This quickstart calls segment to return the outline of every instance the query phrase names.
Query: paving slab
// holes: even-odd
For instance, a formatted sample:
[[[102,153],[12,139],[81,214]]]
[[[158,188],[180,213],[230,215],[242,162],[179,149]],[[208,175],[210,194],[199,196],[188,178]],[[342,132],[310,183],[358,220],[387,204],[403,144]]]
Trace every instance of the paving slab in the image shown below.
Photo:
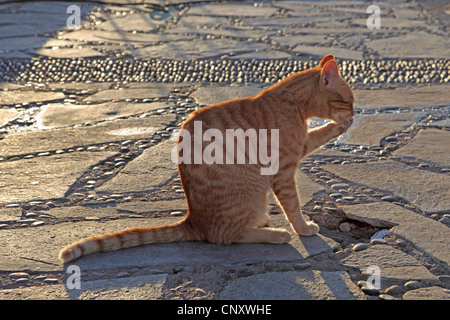
[[[6,162],[0,162],[0,202],[7,203],[17,201],[26,201],[44,199],[62,198],[69,189],[72,184],[86,171],[92,166],[116,154],[115,152],[97,152],[93,153],[74,153],[40,157],[18,161]]]
[[[403,128],[407,127],[425,117],[425,113],[414,112],[412,113],[384,114],[372,115],[356,115],[354,118],[354,123],[350,128],[339,140],[344,143],[364,145],[379,145],[381,140],[393,133],[399,131]]]
[[[368,269],[369,265],[379,267],[380,283],[381,288],[384,289],[394,284],[404,283],[411,280],[418,281],[428,284],[438,284],[439,280],[415,259],[409,255],[399,250],[387,245],[371,245],[368,249],[357,252],[341,260],[345,266],[359,269],[364,276],[369,277],[373,275],[371,268]]]
[[[384,161],[361,163],[354,163],[343,165],[324,165],[323,168],[345,179],[384,191],[390,194],[399,196],[404,198],[424,211],[428,213],[446,211],[450,206],[450,198],[447,196],[450,183],[450,176],[427,171],[420,170],[405,164],[388,160],[390,161]]]
[[[271,47],[266,44],[254,42],[246,42],[244,47],[242,41],[226,38],[222,39],[207,39],[183,40],[159,44],[141,48],[131,49],[131,55],[135,58],[143,59],[146,58],[172,59],[177,60],[191,60],[201,58],[210,58],[220,56],[232,56],[238,53],[269,49]]]
[[[146,112],[163,108],[167,108],[171,105],[165,102],[141,103],[115,102],[107,102],[93,105],[82,105],[67,103],[48,104],[41,107],[41,111],[36,117],[40,128],[45,129],[56,127],[83,124],[87,122],[93,122],[105,120],[111,120],[118,117],[123,117]]]
[[[367,223],[375,227],[388,228],[393,233],[413,243],[417,247],[433,256],[433,257],[450,265],[450,249],[449,230],[447,226],[435,220],[423,216],[398,205],[387,202],[378,202],[376,203],[371,203],[342,206],[341,208],[348,218]]]
[[[447,105],[450,100],[450,84],[434,84],[431,86],[412,86],[393,89],[387,89],[367,90],[357,89],[353,90],[355,97],[355,108],[362,108],[367,109],[389,107],[409,107],[407,108],[437,105]]]
[[[104,122],[95,125],[84,127],[70,127],[8,135],[2,142],[0,146],[0,156],[6,156],[15,155],[28,153],[43,152],[93,144],[112,142],[130,139],[147,139],[155,132],[163,129],[176,119],[174,114],[168,114],[155,117],[124,119]]]
[[[58,58],[89,58],[106,56],[106,54],[98,51],[94,49],[81,46],[76,47],[78,48],[59,48],[55,47],[50,49],[42,48],[35,51],[35,53],[42,56]]]
[[[362,299],[363,296],[345,271],[329,271],[310,270],[306,271],[270,272],[247,277],[243,277],[230,281],[220,295],[220,300],[353,300]]]
[[[253,3],[247,2],[237,4],[233,3],[203,4],[191,7],[188,12],[190,15],[209,16],[229,16],[250,17],[261,16],[268,17],[272,15],[278,11],[278,9],[272,7],[254,6]]]
[[[18,117],[20,113],[15,110],[4,109],[0,109],[0,127],[4,126],[12,120]]]
[[[190,96],[194,98],[200,105],[212,105],[224,101],[239,98],[247,97],[256,95],[262,91],[262,87],[255,85],[247,85],[245,86],[219,86],[201,87],[196,90]]]
[[[450,300],[450,290],[448,289],[437,286],[432,286],[430,287],[426,287],[413,290],[406,292],[402,297],[403,300]]]
[[[78,44],[88,42],[98,42],[102,43],[106,42],[114,44],[129,44],[131,43],[139,45],[153,44],[161,42],[167,42],[179,40],[180,36],[167,33],[137,33],[116,31],[118,32],[99,30],[89,30],[81,29],[63,33],[59,36],[63,39],[71,40],[71,43]],[[183,40],[193,39],[193,36],[183,35]]]
[[[73,262],[83,271],[94,270],[154,266],[206,264],[232,264],[253,263],[265,261],[301,261],[309,257],[323,253],[332,252],[337,243],[331,239],[320,235],[309,237],[303,237],[293,236],[289,244],[276,245],[268,244],[240,244],[224,246],[201,242],[187,242],[156,244],[132,248],[124,250],[87,256]],[[62,266],[57,258],[59,252],[64,246],[85,237],[118,231],[130,228],[141,227],[153,227],[173,223],[181,218],[143,218],[141,219],[122,219],[103,222],[93,221],[85,221],[81,223],[60,223],[56,225],[46,225],[21,229],[10,229],[0,230],[0,234],[5,241],[0,248],[0,270],[34,270],[38,267],[41,272],[62,270]],[[276,227],[283,226],[288,227],[288,221],[281,215],[274,215],[271,224]]]
[[[149,32],[154,31],[156,27],[163,25],[166,21],[168,19],[172,16],[170,12],[165,13],[159,12],[136,12],[132,14],[128,14],[124,16],[111,16],[107,17],[107,21],[103,22],[96,26],[96,30],[97,29],[108,31],[114,31],[122,33],[135,31],[144,32]]]
[[[332,53],[335,58],[361,60],[363,59],[363,52],[350,49],[336,47],[324,46],[318,46],[304,45],[302,44],[295,47],[292,52],[294,52],[306,55],[310,55],[322,57]]]
[[[449,153],[450,147],[450,132],[436,129],[428,129],[426,130],[421,130],[406,146],[394,151],[394,155],[408,159],[412,159],[420,161],[424,161],[442,167],[450,167]],[[435,147],[437,142],[439,144],[439,148]]]
[[[60,219],[71,218],[84,218],[88,217],[105,218],[117,218],[122,214],[140,214],[167,211],[174,211],[187,210],[187,202],[183,199],[176,199],[172,200],[146,201],[132,201],[124,203],[114,203],[78,205],[67,207],[58,207],[48,210],[40,212],[40,213]],[[4,216],[7,219],[15,219],[17,214],[5,212],[8,208],[0,210],[0,217]]]
[[[49,101],[52,100],[64,99],[65,97],[64,93],[58,92],[47,92],[41,91],[37,92],[33,91],[11,90],[6,91],[0,91],[0,100],[1,104],[8,105],[35,102]]]
[[[160,299],[162,294],[162,290],[167,278],[167,274],[156,274],[151,275],[88,281],[84,281],[82,276],[80,280],[80,289],[70,289],[65,285],[60,284],[56,285],[13,289],[0,290],[0,300],[81,300],[151,300]]]
[[[174,141],[168,140],[146,150],[140,156],[132,161],[113,178],[95,190],[100,193],[117,193],[140,192],[147,192],[159,189],[170,180],[174,178],[178,173],[176,163],[172,163],[171,156],[172,149],[177,145]]]
[[[401,36],[372,40],[366,40],[365,43],[368,47],[380,53],[382,57],[389,58],[447,58],[446,52],[450,51],[450,44],[449,40],[442,36],[422,31],[417,31],[415,32],[411,32]],[[425,26],[425,22],[410,20],[403,20],[405,24],[414,27]],[[393,19],[392,24],[398,27],[399,19]],[[441,43],[443,47],[436,47],[435,43]],[[412,46],[413,43],[420,43],[420,46]],[[383,23],[387,23],[386,19],[382,19]]]
[[[17,207],[13,208],[0,208],[0,223],[6,223],[20,220],[22,217],[22,211],[20,207]]]
[[[91,102],[110,101],[115,99],[119,99],[123,100],[128,99],[148,99],[152,98],[167,97],[170,93],[170,89],[166,86],[158,86],[156,83],[153,88],[147,88],[143,89],[137,88],[125,88],[105,90],[100,91],[82,100],[86,102]]]

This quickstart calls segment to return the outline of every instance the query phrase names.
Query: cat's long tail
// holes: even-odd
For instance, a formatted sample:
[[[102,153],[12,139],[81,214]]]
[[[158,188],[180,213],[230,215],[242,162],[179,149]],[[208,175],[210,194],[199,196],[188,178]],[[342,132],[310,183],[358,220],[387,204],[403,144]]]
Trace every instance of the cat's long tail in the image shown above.
[[[136,228],[108,234],[86,238],[67,246],[60,251],[59,258],[64,264],[83,256],[94,253],[112,251],[148,244],[170,242],[195,240],[185,219],[179,222],[172,224],[163,226],[146,228]]]

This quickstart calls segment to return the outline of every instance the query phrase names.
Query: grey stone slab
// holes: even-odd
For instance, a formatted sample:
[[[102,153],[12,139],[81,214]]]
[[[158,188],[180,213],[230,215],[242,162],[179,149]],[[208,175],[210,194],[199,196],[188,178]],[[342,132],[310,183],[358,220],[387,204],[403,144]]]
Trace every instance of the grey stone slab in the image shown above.
[[[402,129],[423,118],[427,114],[414,112],[412,113],[384,114],[372,115],[356,115],[354,118],[354,123],[350,128],[339,140],[344,143],[354,144],[379,145],[380,141],[391,134]]]
[[[46,37],[20,37],[16,38],[10,38],[0,39],[0,46],[1,50],[13,51],[22,50],[33,49],[37,49],[43,46],[50,38]]]
[[[4,126],[5,125],[12,120],[18,117],[19,116],[19,112],[15,111],[17,110],[0,109],[0,127]]]
[[[220,295],[220,299],[227,300],[353,300],[362,299],[362,294],[352,281],[345,271],[329,271],[310,270],[306,271],[270,272],[247,277],[243,277],[230,281]]]
[[[118,251],[92,255],[81,258],[74,263],[83,271],[104,269],[129,268],[135,267],[204,264],[233,264],[252,263],[264,261],[300,261],[306,258],[325,252],[331,252],[337,244],[333,240],[320,235],[309,237],[303,237],[293,236],[289,244],[276,245],[268,244],[244,244],[223,246],[202,242],[183,242],[147,245]],[[75,223],[60,223],[56,225],[45,225],[33,228],[0,230],[0,235],[4,240],[0,249],[0,270],[34,270],[38,268],[42,271],[54,271],[63,269],[57,258],[60,250],[65,246],[82,238],[137,227],[152,227],[169,224],[181,219],[178,218],[143,218],[141,219],[128,219],[112,220],[104,222],[90,221]],[[281,215],[275,215],[272,220],[271,225],[275,227],[283,226],[288,227],[287,220]]]
[[[364,109],[388,107],[410,107],[408,108],[424,106],[448,104],[450,100],[450,84],[436,84],[432,86],[407,87],[392,89],[366,90],[354,89],[355,99],[355,108],[364,108]]]
[[[329,54],[333,54],[333,56],[337,58],[357,60],[362,60],[363,56],[363,51],[358,51],[350,49],[343,48],[337,47],[323,46],[313,46],[300,44],[293,49],[293,52],[302,53],[300,54],[318,56],[322,57]]]
[[[134,119],[125,119],[103,122],[99,124],[85,127],[70,127],[47,130],[9,135],[3,139],[0,148],[0,156],[6,156],[40,152],[70,148],[86,145],[119,141],[129,139],[148,139],[156,131],[163,129],[176,119],[174,114]]]
[[[204,4],[196,6],[192,6],[188,12],[191,15],[210,16],[208,15],[221,16],[228,16],[251,17],[268,17],[277,12],[277,8],[270,7],[256,6],[249,2],[242,3],[232,3]]]
[[[105,30],[105,31],[126,32],[132,31],[149,32],[155,30],[155,28],[164,24],[166,20],[172,17],[171,12],[156,12],[136,12],[132,14],[128,14],[124,16],[108,16],[106,21],[102,22],[96,26],[96,29]]]
[[[270,47],[264,43],[248,42],[244,42],[227,38],[219,39],[199,39],[186,41],[182,40],[134,49],[131,49],[131,55],[136,58],[157,58],[164,59],[187,60],[202,58],[207,58],[221,56],[229,56],[244,52],[268,49]]]
[[[296,174],[297,189],[299,196],[301,206],[305,205],[310,201],[317,195],[321,195],[326,191],[323,187],[311,180],[309,176],[297,169]]]
[[[68,5],[64,2],[44,1],[39,1],[37,2],[24,2],[20,3],[20,9],[19,13],[30,13],[32,12],[37,13],[52,14],[56,14],[67,15],[67,9]],[[82,16],[89,13],[95,5],[84,2],[79,2],[75,1],[70,4],[76,5],[80,8],[80,12]]]
[[[372,203],[343,206],[341,208],[348,217],[355,220],[364,222],[376,227],[387,228],[392,228],[390,231],[413,243],[417,247],[423,251],[428,253],[437,259],[444,262],[450,266],[450,249],[449,230],[447,226],[433,219],[428,218],[397,205],[387,202]]]
[[[450,290],[448,289],[437,286],[432,286],[430,287],[426,287],[413,290],[406,292],[402,297],[403,300],[450,300]]]
[[[296,46],[299,45],[323,45],[330,44],[332,40],[328,35],[318,34],[287,34],[283,36],[274,36],[270,38],[276,41],[282,45]]]
[[[123,100],[128,99],[142,99],[162,97],[167,97],[170,93],[170,89],[166,86],[159,86],[155,84],[153,88],[147,88],[143,89],[139,88],[129,88],[117,89],[103,90],[88,97],[82,100],[84,101],[91,102],[109,101],[115,99],[119,99]]]
[[[87,47],[80,46],[75,48],[60,48],[44,49],[46,48],[36,50],[35,53],[39,55],[50,57],[59,58],[77,58],[98,57],[105,56],[105,54],[91,48]]]
[[[228,86],[224,87],[220,86],[200,87],[191,95],[200,105],[212,105],[224,101],[233,99],[246,97],[253,96],[261,92],[262,88],[260,86],[248,85],[246,86]]]
[[[402,163],[391,161],[380,161],[378,162],[355,163],[344,165],[323,165],[324,169],[348,180],[369,186],[404,198],[424,211],[429,213],[432,212],[446,211],[450,206],[450,199],[447,195],[450,182],[449,176],[423,170],[419,170]]]
[[[356,252],[342,260],[343,265],[359,269],[364,276],[369,277],[373,274],[369,266],[375,266],[379,268],[380,282],[381,289],[385,289],[395,283],[403,283],[410,280],[421,281],[430,284],[435,284],[440,283],[438,279],[415,259],[407,254],[390,246],[382,245],[374,245],[363,251]]]
[[[0,300],[95,300],[151,300],[160,299],[162,295],[162,291],[167,278],[167,274],[156,274],[151,275],[88,281],[84,281],[82,276],[80,280],[80,289],[70,289],[67,285],[63,284],[21,288],[13,289],[0,290]]]
[[[98,192],[103,193],[146,192],[152,190],[160,189],[166,183],[178,174],[176,163],[172,163],[171,156],[172,149],[177,145],[174,141],[168,140],[146,150],[140,156],[129,163],[126,167],[121,170],[119,174],[95,190]]]
[[[394,151],[394,155],[410,159],[421,160],[443,167],[450,167],[450,132],[436,129],[431,129],[427,130],[421,130],[413,140],[403,147]]]
[[[42,107],[42,111],[36,117],[39,127],[45,129],[49,128],[79,124],[104,120],[111,120],[118,117],[128,116],[158,109],[170,107],[166,102],[142,103],[113,102],[107,102],[93,105],[76,105],[68,103],[49,104]]]
[[[442,36],[421,31],[412,32],[402,36],[372,40],[366,40],[365,45],[370,48],[379,52],[383,57],[390,58],[446,58],[450,48],[450,43],[449,39]],[[398,18],[393,21],[394,24],[398,22]],[[415,45],[420,42],[420,46]],[[415,20],[407,20],[411,22]]]
[[[166,211],[173,211],[188,210],[187,201],[184,199],[175,199],[171,200],[147,201],[136,201],[124,203],[120,203],[115,206],[116,210],[123,212],[128,212],[140,214],[144,213]]]
[[[167,42],[179,40],[179,36],[178,35],[163,33],[136,33],[117,31],[118,32],[109,31],[80,29],[82,30],[76,30],[61,34],[61,38],[71,40],[77,44],[85,42],[98,42],[103,43],[126,44],[132,43],[140,45],[149,44],[153,44],[161,42]],[[195,37],[183,35],[184,40],[192,39]]]
[[[31,91],[14,90],[10,91],[0,91],[0,100],[1,104],[9,105],[12,104],[20,104],[26,102],[28,103],[33,102],[38,102],[54,100],[66,98],[65,97],[64,93],[58,92],[51,92],[37,91],[39,92]]]
[[[147,300],[162,299],[162,291],[167,278],[167,274],[155,274],[150,275],[122,278],[110,279],[80,282],[80,289],[65,289],[70,299],[89,300]]]
[[[112,152],[99,152],[97,153],[77,153],[65,154],[43,157],[39,157],[11,162],[0,162],[0,202],[5,203],[9,203],[17,201],[26,201],[42,199],[62,198],[74,182],[90,167],[105,159],[116,154]]]
[[[13,222],[20,220],[22,216],[22,211],[20,207],[16,207],[8,208],[4,207],[6,208],[0,208],[0,223],[4,223]]]
[[[257,50],[253,52],[233,55],[232,59],[287,59],[292,57],[293,56],[283,51],[279,51],[271,49],[266,49],[268,50]]]
[[[41,213],[60,219],[71,218],[85,218],[89,217],[106,218],[117,218],[121,214],[139,214],[166,211],[174,211],[187,210],[187,203],[185,199],[175,199],[173,200],[145,201],[134,201],[122,203],[111,203],[87,205],[78,205],[67,207],[56,207]],[[0,217],[4,216],[4,219],[13,219],[17,216],[12,209],[16,208],[7,208],[0,211]]]

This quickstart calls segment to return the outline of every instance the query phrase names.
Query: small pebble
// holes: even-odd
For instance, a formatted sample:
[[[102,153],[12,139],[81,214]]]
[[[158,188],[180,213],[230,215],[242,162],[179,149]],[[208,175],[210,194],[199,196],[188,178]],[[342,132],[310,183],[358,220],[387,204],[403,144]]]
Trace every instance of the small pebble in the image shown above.
[[[9,278],[12,279],[24,278],[28,278],[31,276],[27,273],[23,272],[17,272],[9,274]]]
[[[441,284],[447,288],[449,288],[450,286],[450,275],[441,275],[437,277],[439,278],[438,279],[441,283]]]
[[[27,278],[19,278],[15,280],[15,283],[18,284],[23,284],[28,282],[30,280]]]
[[[181,211],[173,211],[175,212],[171,212],[170,215],[173,216],[182,216],[183,214],[183,212]]]
[[[393,196],[385,196],[381,198],[381,200],[385,201],[389,201],[392,202],[396,200],[397,199]]]
[[[393,286],[388,287],[385,291],[386,294],[396,296],[394,295],[399,295],[403,293],[403,290],[399,287],[401,286],[395,285],[391,285]]]
[[[306,262],[304,263],[297,263],[293,265],[293,268],[296,270],[303,270],[308,268],[312,266],[308,263]]]
[[[117,274],[117,277],[126,277],[130,275],[130,273],[126,272],[121,272]]]
[[[349,223],[345,222],[344,222],[339,225],[339,230],[342,232],[349,232],[351,231],[351,227]]]
[[[397,239],[395,243],[399,246],[402,247],[406,247],[407,243],[407,242],[401,239]]]
[[[333,184],[331,187],[332,189],[337,190],[341,189],[345,189],[349,188],[349,185],[344,183],[335,183],[337,184]]]
[[[367,249],[370,245],[366,243],[359,243],[354,246],[353,246],[352,250],[356,252],[362,251]]]
[[[55,284],[59,282],[59,280],[55,278],[45,278],[47,279],[43,280],[44,283],[51,284]]]
[[[386,244],[387,244],[387,241],[383,239],[373,239],[375,240],[371,240],[371,244],[375,245]]]
[[[42,221],[38,221],[34,222],[30,225],[33,227],[35,227],[40,226],[46,224]]]
[[[420,288],[420,283],[416,281],[409,281],[405,283],[404,287],[408,290],[414,290]]]
[[[396,298],[390,295],[384,294],[380,294],[379,297],[380,300],[397,300]]]

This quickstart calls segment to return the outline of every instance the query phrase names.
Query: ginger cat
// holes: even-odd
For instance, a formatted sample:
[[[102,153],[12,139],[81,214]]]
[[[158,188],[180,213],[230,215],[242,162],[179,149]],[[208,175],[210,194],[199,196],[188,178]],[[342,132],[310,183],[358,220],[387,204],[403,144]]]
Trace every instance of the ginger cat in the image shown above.
[[[109,251],[153,243],[184,241],[207,241],[218,244],[245,243],[285,243],[290,241],[291,235],[287,230],[267,227],[270,219],[266,213],[268,191],[273,191],[296,234],[306,236],[315,235],[320,227],[311,221],[306,221],[302,216],[294,177],[299,161],[310,152],[345,132],[353,123],[353,93],[347,83],[340,77],[337,64],[332,55],[328,55],[314,68],[297,73],[264,90],[256,96],[222,102],[193,112],[183,125],[178,142],[178,148],[184,142],[183,155],[177,155],[191,161],[178,161],[178,168],[189,209],[185,219],[174,224],[151,228],[137,228],[83,239],[62,249],[59,258],[65,263],[91,253]],[[262,174],[261,169],[267,167],[267,161],[248,161],[251,156],[250,147],[245,150],[245,163],[238,162],[235,155],[233,163],[203,163],[196,161],[195,144],[184,140],[187,136],[195,134],[196,123],[200,123],[204,134],[209,128],[225,136],[228,129],[267,129],[270,133],[265,151],[271,150],[271,156],[277,170],[271,174]],[[334,121],[319,128],[308,131],[306,119],[313,116]],[[222,149],[215,149],[215,153],[230,154],[224,145]],[[200,153],[209,145],[202,141]],[[186,148],[186,144],[194,150],[191,155]],[[278,153],[277,159],[273,159],[275,149]]]

